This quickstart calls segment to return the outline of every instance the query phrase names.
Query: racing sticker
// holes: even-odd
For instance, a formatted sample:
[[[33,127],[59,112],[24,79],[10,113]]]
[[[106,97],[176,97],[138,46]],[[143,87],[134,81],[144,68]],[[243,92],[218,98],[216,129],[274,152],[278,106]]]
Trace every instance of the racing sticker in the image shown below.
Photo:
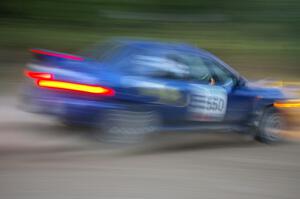
[[[187,99],[177,87],[165,84],[162,82],[147,79],[138,77],[130,76],[128,76],[122,79],[122,85],[131,88],[136,88],[137,90],[141,96],[145,96],[154,97],[156,101],[153,101],[153,103],[160,104],[164,104],[174,106],[186,106],[187,104]]]
[[[227,102],[227,94],[225,89],[220,87],[215,86],[197,85],[192,85],[191,90],[190,98],[190,102],[188,106],[189,119],[191,120],[198,121],[222,121],[226,112]]]

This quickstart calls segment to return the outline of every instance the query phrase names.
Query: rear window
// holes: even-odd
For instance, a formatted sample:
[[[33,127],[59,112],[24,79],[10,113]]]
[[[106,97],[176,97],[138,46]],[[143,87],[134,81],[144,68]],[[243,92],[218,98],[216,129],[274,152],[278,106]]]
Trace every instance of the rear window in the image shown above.
[[[112,60],[116,55],[120,53],[122,49],[122,45],[120,43],[116,42],[104,42],[106,43],[97,44],[90,47],[80,52],[79,51],[79,55],[100,61],[105,61]]]

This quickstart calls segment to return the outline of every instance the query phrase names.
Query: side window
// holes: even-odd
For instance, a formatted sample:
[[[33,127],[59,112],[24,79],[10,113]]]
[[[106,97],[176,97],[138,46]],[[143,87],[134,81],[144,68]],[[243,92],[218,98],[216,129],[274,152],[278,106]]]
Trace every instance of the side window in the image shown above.
[[[177,56],[173,55],[162,56],[148,55],[135,55],[132,60],[132,62],[134,66],[131,70],[134,74],[153,77],[171,79],[183,79],[187,76],[188,72],[188,68]]]
[[[216,62],[211,60],[205,59],[205,62],[212,72],[213,74],[213,78],[216,84],[219,85],[223,85],[230,82],[234,83],[234,78],[230,72],[221,65]]]
[[[204,60],[200,57],[196,56],[186,56],[189,68],[189,80],[194,81],[206,83],[210,83],[212,76],[210,71],[207,65]]]
[[[189,68],[185,59],[184,59],[180,56],[176,54],[167,54],[165,58],[169,64],[168,65],[168,70],[170,73],[171,78],[176,79],[187,79],[190,73]]]

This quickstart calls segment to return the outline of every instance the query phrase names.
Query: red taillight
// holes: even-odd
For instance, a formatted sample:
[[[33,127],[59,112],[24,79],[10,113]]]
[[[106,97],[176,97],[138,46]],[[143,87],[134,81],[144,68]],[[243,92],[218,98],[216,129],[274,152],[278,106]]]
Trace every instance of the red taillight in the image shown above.
[[[26,71],[25,70],[25,75],[30,78],[35,79],[36,79],[36,83],[39,87],[48,88],[59,89],[73,91],[83,92],[87,93],[104,95],[109,96],[114,96],[115,92],[113,89],[101,86],[95,85],[83,84],[70,82],[54,80],[53,74],[49,73],[42,72]]]
[[[24,72],[27,77],[35,79],[53,79],[53,75],[49,73],[42,72],[26,71]]]
[[[83,92],[87,93],[103,95],[110,96],[114,96],[115,92],[113,89],[101,86],[96,85],[92,85],[76,83],[62,81],[52,80],[43,79],[39,79],[36,84],[40,87],[46,88],[61,89],[66,90]]]

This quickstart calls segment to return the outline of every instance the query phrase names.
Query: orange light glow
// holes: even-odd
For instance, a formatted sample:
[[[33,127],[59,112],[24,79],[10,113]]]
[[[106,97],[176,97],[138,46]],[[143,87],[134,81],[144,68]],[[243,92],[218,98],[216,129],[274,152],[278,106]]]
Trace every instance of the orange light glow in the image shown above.
[[[272,105],[274,105],[274,107],[279,108],[300,108],[300,101],[298,100],[287,100],[289,101],[281,102],[276,102]]]
[[[114,90],[112,90],[112,89],[100,86],[89,85],[85,84],[74,83],[61,81],[49,80],[41,79],[37,81],[38,86],[46,88],[62,89],[74,91],[87,92],[85,93],[100,94],[104,95],[113,96],[114,94]]]

